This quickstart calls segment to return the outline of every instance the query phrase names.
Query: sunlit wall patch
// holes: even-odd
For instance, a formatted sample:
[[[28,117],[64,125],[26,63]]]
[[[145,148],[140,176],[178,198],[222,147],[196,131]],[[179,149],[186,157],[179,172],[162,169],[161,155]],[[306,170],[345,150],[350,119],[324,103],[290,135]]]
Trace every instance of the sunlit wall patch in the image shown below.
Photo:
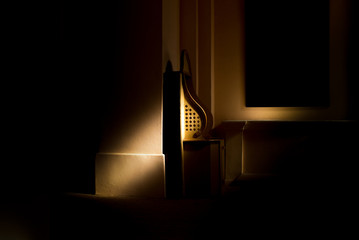
[[[98,153],[96,159],[96,194],[106,196],[130,196],[153,197],[159,197],[161,198],[165,196],[165,175],[164,154],[140,154],[118,153]]]

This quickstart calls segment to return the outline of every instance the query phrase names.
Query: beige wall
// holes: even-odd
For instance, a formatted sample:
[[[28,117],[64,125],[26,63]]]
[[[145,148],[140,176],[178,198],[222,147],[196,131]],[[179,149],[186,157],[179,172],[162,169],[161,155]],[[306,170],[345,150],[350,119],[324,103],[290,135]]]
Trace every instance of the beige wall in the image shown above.
[[[244,89],[245,85],[244,40],[243,16],[244,10],[244,0],[228,0],[226,1],[214,0],[214,96],[211,97],[215,99],[214,105],[215,125],[218,126],[223,120],[323,120],[346,119],[348,115],[347,96],[346,54],[347,38],[347,6],[349,1],[333,0],[330,1],[330,101],[330,107],[326,108],[294,108],[282,107],[274,108],[270,107],[264,108],[255,108],[245,107],[245,94]]]
[[[213,29],[214,25],[213,20],[213,9],[214,0],[180,0],[180,49],[187,49],[190,59],[191,65],[193,86],[202,103],[213,112],[214,102],[214,94],[213,53],[214,42],[213,41],[214,33]]]
[[[114,89],[112,89],[110,104],[104,123],[104,127],[99,152],[110,153],[129,153],[152,154],[162,154],[162,148],[161,136],[162,128],[161,123],[162,65],[162,0],[152,1],[135,0],[128,3],[123,3],[126,8],[126,18],[122,18],[123,21],[128,21],[128,26],[118,30],[119,40],[123,42],[123,47],[118,52],[116,66],[118,70],[115,79]]]
[[[174,71],[180,71],[180,0],[163,0],[162,3],[162,36],[162,72],[164,73],[167,62],[170,61],[172,65]]]
[[[163,14],[162,0],[151,1],[143,0],[121,2],[120,7],[125,16],[119,16],[120,23],[117,32],[121,47],[117,50],[115,67],[117,70],[112,89],[109,89],[109,105],[104,118],[101,141],[96,158],[96,194],[116,196],[132,196],[165,197],[165,187],[164,158],[162,152],[162,75],[166,61],[176,57],[176,32],[169,32],[172,26],[176,26],[176,16],[170,13]],[[164,4],[166,8],[173,12],[174,7]]]
[[[121,67],[117,75],[111,103],[104,122],[104,128],[97,161],[101,167],[106,160],[106,168],[111,169],[108,165],[120,166],[118,174],[127,172],[127,167],[134,168],[135,162],[152,161],[158,168],[154,173],[154,179],[162,179],[163,173],[162,136],[162,75],[167,61],[171,61],[175,71],[179,69],[179,49],[188,49],[191,60],[195,87],[199,97],[213,112],[216,127],[226,120],[330,120],[347,119],[348,113],[347,94],[346,57],[347,36],[346,17],[348,0],[331,0],[330,26],[330,108],[245,108],[244,75],[244,51],[243,20],[244,0],[208,1],[203,0],[153,1],[136,0],[131,2],[127,10],[129,26],[123,31],[124,44],[118,63]],[[106,179],[106,171],[97,167],[97,179],[105,188],[127,179]],[[241,164],[242,151],[227,152],[232,158],[234,164]],[[241,167],[232,168],[234,177]],[[241,141],[243,140],[234,134],[232,139]],[[141,195],[141,190],[130,194]],[[162,190],[154,189],[157,195]],[[156,156],[151,159],[146,156]]]
[[[261,122],[271,120],[275,121],[328,120],[349,120],[350,107],[352,103],[348,103],[348,72],[347,68],[348,40],[348,16],[350,0],[330,0],[330,106],[326,108],[292,107],[245,107],[245,70],[244,13],[244,0],[213,0],[212,11],[212,37],[207,40],[213,43],[211,56],[213,60],[212,79],[207,78],[207,83],[199,82],[199,93],[205,84],[212,86],[212,112],[214,116],[215,124],[220,136],[225,138],[226,146],[226,180],[231,181],[244,174],[265,175],[275,175],[285,164],[296,165],[288,157],[284,163],[279,157],[298,143],[295,133],[288,132],[287,136],[268,135],[265,129],[257,129]],[[251,128],[243,134],[245,124],[251,120],[258,121],[250,124]],[[314,162],[310,165],[305,165],[306,170],[310,169]],[[283,123],[278,123],[281,129]],[[305,145],[309,143],[303,140]],[[267,123],[271,125],[276,123]]]
[[[162,154],[116,154],[113,153],[109,154],[97,154],[96,171],[96,194],[106,196],[123,196],[150,197],[163,198],[165,195],[164,158]]]

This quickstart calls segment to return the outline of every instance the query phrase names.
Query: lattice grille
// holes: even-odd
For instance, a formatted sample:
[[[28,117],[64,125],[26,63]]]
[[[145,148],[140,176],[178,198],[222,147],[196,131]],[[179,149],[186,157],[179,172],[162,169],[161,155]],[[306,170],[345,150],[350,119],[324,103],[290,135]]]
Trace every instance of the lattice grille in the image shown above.
[[[184,121],[185,121],[184,127],[186,132],[190,132],[194,133],[200,131],[201,127],[202,126],[200,116],[186,101],[184,110],[185,117]]]

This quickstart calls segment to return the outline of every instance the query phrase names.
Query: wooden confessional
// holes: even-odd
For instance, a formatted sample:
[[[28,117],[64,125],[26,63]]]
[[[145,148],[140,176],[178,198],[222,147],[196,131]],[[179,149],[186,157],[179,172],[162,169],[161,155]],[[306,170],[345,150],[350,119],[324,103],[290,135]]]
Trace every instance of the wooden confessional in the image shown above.
[[[191,67],[187,50],[181,51],[181,58],[180,71],[173,71],[170,63],[167,64],[166,72],[164,73],[163,92],[163,149],[166,160],[166,196],[170,198],[175,198],[184,196],[189,197],[203,197],[220,194],[223,176],[223,169],[224,147],[223,140],[211,138],[210,134],[213,124],[213,118],[211,113],[199,99],[195,93],[193,88]]]

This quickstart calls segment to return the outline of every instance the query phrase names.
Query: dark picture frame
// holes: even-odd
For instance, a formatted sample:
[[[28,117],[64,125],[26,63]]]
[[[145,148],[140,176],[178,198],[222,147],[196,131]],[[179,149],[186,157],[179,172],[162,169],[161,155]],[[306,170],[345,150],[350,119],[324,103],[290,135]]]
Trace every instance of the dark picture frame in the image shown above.
[[[271,1],[261,0],[245,0],[245,77],[246,107],[326,107],[330,105],[329,88],[329,1],[299,1],[275,0]]]

